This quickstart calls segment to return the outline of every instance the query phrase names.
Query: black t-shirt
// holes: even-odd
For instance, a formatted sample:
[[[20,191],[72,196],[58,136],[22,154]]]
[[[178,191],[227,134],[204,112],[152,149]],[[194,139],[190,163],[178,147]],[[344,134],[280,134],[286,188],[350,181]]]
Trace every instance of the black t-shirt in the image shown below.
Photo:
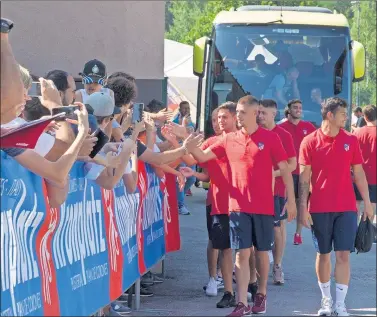
[[[138,158],[145,152],[147,148],[143,143],[138,140],[137,141],[137,156]]]

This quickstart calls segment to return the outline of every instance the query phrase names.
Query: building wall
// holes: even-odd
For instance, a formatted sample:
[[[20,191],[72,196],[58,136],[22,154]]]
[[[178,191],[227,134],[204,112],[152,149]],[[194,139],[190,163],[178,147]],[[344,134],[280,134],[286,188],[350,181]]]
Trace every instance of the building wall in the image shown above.
[[[2,16],[13,20],[15,25],[10,38],[11,44],[18,62],[26,67],[34,74],[40,76],[53,69],[62,69],[77,77],[81,71],[86,61],[95,58],[105,62],[109,74],[117,70],[126,71],[138,79],[140,98],[144,93],[161,91],[164,74],[164,46],[165,6],[164,1],[2,1],[1,6]],[[161,95],[153,98],[162,98]]]

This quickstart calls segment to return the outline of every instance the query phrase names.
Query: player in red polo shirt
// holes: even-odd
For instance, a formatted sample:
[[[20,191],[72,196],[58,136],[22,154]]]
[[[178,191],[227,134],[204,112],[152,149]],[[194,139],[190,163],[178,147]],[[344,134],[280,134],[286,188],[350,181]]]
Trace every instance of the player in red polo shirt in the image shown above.
[[[266,302],[267,284],[269,269],[269,260],[268,253],[273,242],[274,213],[274,203],[272,185],[274,164],[278,164],[284,182],[287,187],[288,199],[286,206],[289,221],[295,217],[296,211],[293,182],[287,161],[287,155],[277,134],[258,126],[257,119],[259,108],[259,101],[254,96],[245,96],[238,101],[237,108],[237,120],[242,130],[224,135],[221,141],[203,151],[188,143],[187,148],[200,163],[215,159],[220,159],[226,156],[229,160],[231,185],[229,193],[230,225],[231,248],[236,250],[236,272],[237,290],[239,302],[237,306],[229,316],[245,316],[251,313],[266,313]],[[249,263],[250,254],[252,245],[254,246],[259,264],[257,268],[260,278],[258,289],[252,309],[247,302],[247,291],[250,274]]]
[[[343,99],[335,97],[326,100],[322,109],[323,122],[321,128],[305,138],[301,144],[299,160],[300,168],[300,211],[302,224],[312,229],[313,240],[317,251],[316,268],[318,283],[322,293],[321,307],[317,314],[330,316],[333,312],[339,316],[348,316],[344,301],[347,293],[350,276],[350,266],[349,259],[350,251],[353,251],[357,229],[357,214],[356,201],[350,171],[352,167],[355,183],[363,198],[365,206],[364,218],[373,218],[373,210],[369,197],[368,186],[362,164],[363,162],[357,137],[344,130],[347,119],[347,103]],[[335,270],[336,290],[336,301],[334,307],[330,292],[331,258],[332,245],[334,249],[336,258]],[[309,187],[311,183],[312,190],[308,206]]]
[[[363,166],[366,176],[368,184],[370,200],[371,200],[375,214],[376,209],[377,195],[377,177],[376,173],[377,148],[377,136],[376,138],[377,130],[376,126],[377,124],[377,119],[376,106],[370,105],[363,108],[363,112],[364,118],[366,122],[366,126],[354,129],[354,133],[358,139],[363,159]],[[358,207],[360,213],[360,205],[362,200],[363,200],[361,195],[356,186],[354,186]]]
[[[213,249],[222,251],[221,266],[221,270],[224,282],[225,291],[222,299],[217,304],[217,308],[224,308],[233,307],[237,304],[234,296],[232,284],[232,273],[233,265],[232,250],[230,249],[229,224],[229,175],[228,171],[229,163],[226,156],[219,159],[214,159],[200,165],[206,169],[207,173],[196,173],[187,167],[182,169],[184,176],[194,175],[203,181],[208,181],[208,175],[211,182],[207,197],[207,228]],[[232,102],[226,102],[217,108],[213,113],[213,121],[218,119],[219,133],[228,133],[237,131],[236,104]],[[210,272],[210,280],[206,288],[207,295],[212,296],[217,296],[217,287],[215,279],[216,273],[216,260],[218,253],[217,251],[212,264],[212,272]],[[207,149],[219,141],[220,136],[213,136],[205,141],[201,148],[203,150]],[[216,126],[216,122],[213,122],[213,126]]]
[[[296,157],[298,162],[298,157],[299,153],[300,145],[304,137],[316,130],[316,127],[312,123],[302,120],[302,104],[301,100],[296,99],[289,101],[287,106],[289,114],[288,120],[280,124],[280,127],[284,128],[287,131],[292,135],[296,152]],[[294,236],[294,244],[298,245],[302,244],[302,238],[301,234],[302,228],[298,213],[296,223],[296,232]],[[299,168],[298,164],[296,168],[293,172],[293,176],[295,192],[297,205],[298,205],[298,195],[299,173]]]
[[[286,241],[286,230],[285,219],[287,219],[287,214],[284,209],[286,194],[284,183],[280,175],[280,170],[276,164],[274,167],[275,184],[274,191],[275,223],[274,232],[275,241],[273,251],[273,257],[274,261],[273,270],[273,279],[274,283],[280,285],[285,283],[284,274],[282,270],[282,262]],[[287,154],[289,169],[292,173],[296,168],[297,164],[296,153],[293,142],[293,139],[290,133],[275,123],[275,119],[277,111],[277,105],[275,101],[270,99],[266,99],[261,101],[259,110],[258,121],[260,125],[267,129],[276,133],[279,137]]]

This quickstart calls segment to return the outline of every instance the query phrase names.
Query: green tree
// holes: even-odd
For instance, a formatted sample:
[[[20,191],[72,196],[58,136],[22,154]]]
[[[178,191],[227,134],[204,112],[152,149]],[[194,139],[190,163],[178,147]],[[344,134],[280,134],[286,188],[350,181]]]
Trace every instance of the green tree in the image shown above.
[[[368,104],[376,104],[376,36],[376,1],[360,1],[353,6],[354,18],[351,29],[351,35],[353,39],[359,41],[365,46],[366,52],[366,75],[364,81],[354,85],[353,90],[354,91],[353,98],[353,102],[357,104],[358,87],[360,90],[360,100],[359,104],[360,106]]]

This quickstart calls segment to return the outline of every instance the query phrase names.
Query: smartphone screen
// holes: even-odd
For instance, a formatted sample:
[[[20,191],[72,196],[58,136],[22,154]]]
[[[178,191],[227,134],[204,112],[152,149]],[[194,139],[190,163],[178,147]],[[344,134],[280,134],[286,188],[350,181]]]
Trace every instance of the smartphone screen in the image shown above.
[[[144,103],[134,103],[133,105],[132,122],[133,123],[139,122],[142,121],[143,117],[144,105]]]
[[[75,110],[79,110],[81,108],[78,106],[65,106],[67,107],[63,107],[53,108],[51,111],[53,116],[54,115],[61,113],[65,113],[67,118],[74,118],[75,114],[74,113]]]
[[[41,91],[40,82],[32,82],[31,88],[29,90],[29,96],[34,97],[42,96],[41,95]]]
[[[92,151],[89,155],[89,157],[94,158],[103,147],[109,140],[108,136],[100,129],[99,128],[91,135],[98,138],[98,140],[94,146]]]

